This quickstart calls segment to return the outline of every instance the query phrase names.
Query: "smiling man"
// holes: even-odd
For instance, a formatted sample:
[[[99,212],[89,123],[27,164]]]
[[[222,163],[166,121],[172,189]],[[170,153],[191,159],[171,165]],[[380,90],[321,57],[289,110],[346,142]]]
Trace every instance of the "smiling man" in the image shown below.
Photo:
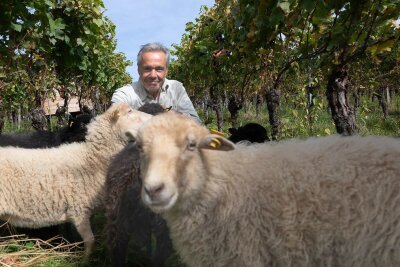
[[[137,56],[137,61],[139,77],[139,81],[134,82],[133,84],[124,86],[116,90],[113,95],[111,101],[112,103],[123,102],[128,103],[132,108],[137,109],[144,104],[153,102],[158,103],[167,108],[171,107],[173,110],[191,117],[200,124],[200,119],[184,87],[181,82],[174,80],[168,80],[166,77],[168,72],[168,68],[170,60],[170,54],[167,48],[159,43],[149,43],[142,46]]]

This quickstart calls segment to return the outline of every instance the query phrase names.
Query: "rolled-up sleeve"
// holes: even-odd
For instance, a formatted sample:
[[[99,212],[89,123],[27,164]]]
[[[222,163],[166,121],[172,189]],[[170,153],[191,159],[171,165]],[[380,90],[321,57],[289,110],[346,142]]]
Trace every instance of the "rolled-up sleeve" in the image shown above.
[[[129,97],[127,93],[126,88],[128,86],[123,86],[125,87],[118,88],[113,94],[111,100],[112,104],[122,102],[128,103],[129,101]]]
[[[137,109],[141,106],[140,105],[139,97],[132,86],[133,85],[126,85],[116,90],[112,96],[111,100],[111,104],[117,103],[121,102],[126,103],[132,107],[132,108]]]

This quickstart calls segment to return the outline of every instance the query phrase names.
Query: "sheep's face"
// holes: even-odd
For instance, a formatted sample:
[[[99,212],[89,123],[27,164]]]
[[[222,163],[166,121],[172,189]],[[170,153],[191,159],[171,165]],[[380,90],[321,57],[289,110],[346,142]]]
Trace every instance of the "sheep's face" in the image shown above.
[[[205,180],[199,179],[204,171],[200,149],[206,148],[228,150],[233,148],[233,144],[224,138],[209,133],[207,129],[199,125],[191,119],[182,115],[169,112],[165,114],[155,116],[139,130],[137,137],[137,144],[141,154],[141,166],[142,192],[141,194],[143,202],[155,212],[163,212],[177,206],[187,205],[194,196],[203,189]],[[199,175],[191,175],[195,173]]]

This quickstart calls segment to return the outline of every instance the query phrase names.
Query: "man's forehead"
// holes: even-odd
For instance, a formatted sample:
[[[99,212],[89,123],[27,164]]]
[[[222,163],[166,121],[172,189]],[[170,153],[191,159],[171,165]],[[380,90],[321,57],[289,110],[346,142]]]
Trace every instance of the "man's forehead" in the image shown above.
[[[148,52],[144,52],[142,56],[144,60],[145,59],[150,59],[148,58],[155,59],[164,59],[166,58],[166,54],[164,52],[160,51],[146,51]]]

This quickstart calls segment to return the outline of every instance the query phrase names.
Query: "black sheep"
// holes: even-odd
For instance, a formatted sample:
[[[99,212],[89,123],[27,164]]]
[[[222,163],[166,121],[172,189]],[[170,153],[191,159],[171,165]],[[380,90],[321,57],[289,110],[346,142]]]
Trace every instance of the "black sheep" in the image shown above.
[[[12,146],[26,148],[36,148],[55,147],[61,145],[62,143],[81,142],[85,140],[85,136],[87,131],[86,126],[93,117],[89,114],[84,113],[79,115],[78,114],[75,118],[71,118],[67,126],[57,131],[52,132],[46,131],[39,131],[23,133],[1,134],[0,137],[0,146]]]
[[[248,123],[238,128],[229,128],[228,131],[229,131],[231,135],[228,139],[233,142],[236,143],[246,140],[252,143],[256,142],[257,143],[262,143],[270,140],[268,136],[266,128],[261,125],[257,123]]]
[[[139,153],[135,143],[129,143],[125,148],[114,157],[109,167],[106,182],[105,206],[107,221],[107,238],[108,248],[110,252],[113,266],[119,267],[126,266],[126,260],[129,242],[132,236],[136,247],[145,247],[146,255],[151,261],[151,266],[164,266],[166,259],[173,253],[172,244],[165,221],[159,216],[153,213],[142,204],[140,197],[141,186],[139,180],[139,168],[140,162]],[[151,114],[157,114],[165,111],[163,107],[158,104],[151,103],[143,105],[139,110]],[[154,253],[152,251],[152,235],[154,235],[156,242],[156,249]]]

